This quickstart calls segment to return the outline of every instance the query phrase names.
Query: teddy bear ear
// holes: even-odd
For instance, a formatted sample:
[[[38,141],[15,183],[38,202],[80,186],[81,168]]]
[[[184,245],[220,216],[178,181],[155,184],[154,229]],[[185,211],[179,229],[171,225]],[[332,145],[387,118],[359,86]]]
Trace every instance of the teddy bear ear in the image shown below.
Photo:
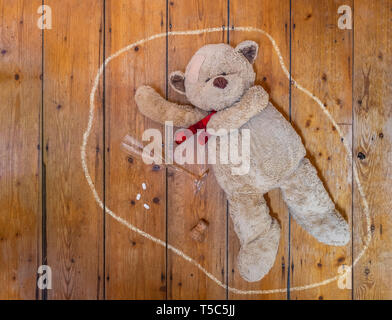
[[[246,40],[237,45],[238,46],[234,49],[238,52],[244,55],[245,58],[252,64],[253,64],[257,56],[258,52],[258,44],[255,42],[250,40]]]
[[[185,76],[183,72],[179,71],[175,71],[171,73],[169,77],[169,82],[172,88],[177,92],[184,95],[185,93]]]

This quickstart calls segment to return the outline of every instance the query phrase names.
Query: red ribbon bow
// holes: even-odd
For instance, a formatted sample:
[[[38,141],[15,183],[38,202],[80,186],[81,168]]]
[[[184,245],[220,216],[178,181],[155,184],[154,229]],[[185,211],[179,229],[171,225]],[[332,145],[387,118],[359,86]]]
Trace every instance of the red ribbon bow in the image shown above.
[[[193,135],[197,133],[197,130],[202,130],[206,131],[206,129],[208,122],[209,122],[212,115],[216,113],[215,109],[214,111],[212,111],[205,117],[196,123],[187,128],[189,130],[193,133]],[[177,144],[181,144],[182,143],[188,138],[185,134],[185,131],[178,131],[177,134],[176,140],[175,140]],[[200,134],[200,138],[204,137],[204,142],[203,139],[202,140],[198,142],[203,145],[207,143],[209,135],[207,132]]]

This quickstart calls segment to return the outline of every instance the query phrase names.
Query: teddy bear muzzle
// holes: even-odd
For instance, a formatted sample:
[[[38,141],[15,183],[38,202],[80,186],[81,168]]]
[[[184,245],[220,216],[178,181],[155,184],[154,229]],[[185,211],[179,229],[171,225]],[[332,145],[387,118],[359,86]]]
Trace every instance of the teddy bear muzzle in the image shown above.
[[[214,86],[218,88],[223,89],[227,86],[228,82],[224,77],[218,77],[214,79],[213,84]]]

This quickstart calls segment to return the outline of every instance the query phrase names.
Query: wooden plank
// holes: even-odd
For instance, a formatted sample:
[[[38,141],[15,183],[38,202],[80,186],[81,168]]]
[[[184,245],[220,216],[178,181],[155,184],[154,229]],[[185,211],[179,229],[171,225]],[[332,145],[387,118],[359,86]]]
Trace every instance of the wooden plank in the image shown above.
[[[135,89],[144,84],[152,86],[164,95],[166,74],[166,36],[138,46],[118,57],[109,64],[106,71],[106,144],[107,148],[106,165],[106,205],[118,215],[142,230],[166,242],[166,171],[164,166],[156,167],[145,165],[139,157],[129,157],[121,148],[121,143],[125,135],[130,135],[141,141],[144,130],[157,127],[163,133],[162,126],[144,117],[138,110],[134,100]],[[130,230],[107,216],[106,221],[106,299],[164,299],[166,295],[166,248],[149,240]],[[106,34],[106,48],[107,56],[134,42],[166,31],[166,0],[148,1],[106,0],[106,15],[107,19]],[[136,199],[137,193],[141,193],[141,200]],[[146,190],[142,190],[142,183],[146,184]],[[143,207],[145,203],[149,206],[149,211]]]
[[[194,179],[186,173],[169,169],[168,174],[168,243],[184,252],[212,274],[222,283],[226,283],[226,226],[227,212],[225,194],[219,187],[213,174],[209,174],[200,191],[195,193]],[[168,299],[226,299],[226,290],[207,278],[205,274],[169,250],[168,255]],[[193,30],[227,25],[227,1],[190,0],[186,1],[170,0],[169,5],[169,31],[176,31]],[[199,47],[211,43],[227,42],[227,29],[222,28],[222,32],[203,34],[192,36],[179,36],[169,37],[168,58],[168,73],[178,70],[184,71],[187,64]],[[205,219],[209,224],[207,235],[204,242],[199,243],[191,239],[190,230],[198,223],[199,219]],[[170,89],[168,98],[172,101],[186,102],[184,98]],[[200,165],[188,165],[189,169],[199,173],[206,170],[208,166]]]
[[[103,212],[94,199],[83,172],[81,163],[80,150],[83,134],[87,126],[89,111],[89,97],[95,76],[102,62],[103,1],[89,0],[85,1],[69,0],[61,1],[47,0],[45,4],[51,6],[53,18],[53,30],[45,30],[44,41],[44,132],[46,177],[47,235],[47,250],[48,264],[52,267],[53,277],[53,289],[48,292],[48,299],[99,299],[103,297]],[[87,148],[87,163],[89,171],[98,193],[102,197],[103,181],[102,88],[99,88],[96,99],[95,119]]]
[[[40,136],[41,82],[40,78],[42,62],[41,51],[41,31],[37,26],[37,17],[36,12],[41,1],[21,0],[11,1],[0,1],[0,115],[1,130],[0,139],[0,289],[0,299],[34,299],[36,295],[36,272],[40,262],[40,233],[41,217],[39,205],[40,194],[39,190]]]
[[[289,28],[290,6],[290,1],[281,1],[265,0],[260,2],[251,0],[230,0],[230,43],[234,46],[245,40],[255,40],[259,45],[259,55],[255,63],[255,68],[257,76],[256,83],[261,85],[267,90],[274,105],[288,120],[289,116],[289,80],[281,68],[277,54],[268,38],[259,33],[234,31],[231,29],[241,26],[249,26],[262,29],[269,33],[275,40],[280,49],[285,64],[289,67],[290,51],[290,32]],[[283,292],[259,295],[244,295],[230,294],[229,298],[234,299],[286,299],[287,293],[284,289],[287,285],[288,249],[288,215],[287,208],[282,199],[279,190],[273,190],[265,197],[270,208],[271,215],[278,219],[281,226],[281,238],[275,264],[267,275],[260,281],[253,283],[248,283],[241,278],[236,267],[237,255],[240,247],[238,239],[230,221],[229,238],[229,286],[243,290],[260,290],[283,289]]]
[[[392,201],[390,195],[390,183],[392,176],[392,151],[391,147],[392,137],[392,124],[391,101],[392,97],[391,82],[392,56],[392,22],[391,18],[392,4],[391,0],[371,1],[355,0],[354,17],[354,29],[355,33],[354,44],[354,111],[354,146],[353,150],[355,162],[360,180],[369,205],[370,212],[372,240],[369,247],[354,269],[353,279],[354,299],[392,299],[391,285],[392,281],[391,267],[392,263],[392,218],[390,213],[392,206]],[[361,252],[366,242],[367,230],[366,213],[356,184],[354,196],[354,255],[355,259]]]
[[[347,5],[352,6],[352,1],[329,1],[306,0],[292,2],[292,77],[319,98],[341,128],[347,143],[351,145],[352,99],[352,30],[340,30],[337,24],[339,16],[337,12],[340,5]],[[352,192],[351,167],[344,147],[337,132],[317,104],[302,92],[292,86],[292,119],[295,127],[300,134],[308,151],[307,155],[317,170],[320,177],[338,209],[350,223],[352,212]],[[343,264],[351,265],[351,243],[344,247],[338,247],[328,246],[320,243],[306,232],[291,218],[291,245],[290,280],[291,288],[318,283],[337,275],[339,266]],[[291,299],[351,299],[351,289],[339,289],[336,281],[325,285],[310,289],[291,292]]]

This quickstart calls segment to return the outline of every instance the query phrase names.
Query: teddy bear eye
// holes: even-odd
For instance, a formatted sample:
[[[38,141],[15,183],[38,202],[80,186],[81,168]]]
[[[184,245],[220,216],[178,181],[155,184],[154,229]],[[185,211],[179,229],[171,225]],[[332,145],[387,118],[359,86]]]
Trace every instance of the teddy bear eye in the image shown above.
[[[224,72],[220,74],[222,75],[220,76],[226,76],[228,74]]]
[[[211,78],[207,78],[205,82],[206,82],[210,81]]]

